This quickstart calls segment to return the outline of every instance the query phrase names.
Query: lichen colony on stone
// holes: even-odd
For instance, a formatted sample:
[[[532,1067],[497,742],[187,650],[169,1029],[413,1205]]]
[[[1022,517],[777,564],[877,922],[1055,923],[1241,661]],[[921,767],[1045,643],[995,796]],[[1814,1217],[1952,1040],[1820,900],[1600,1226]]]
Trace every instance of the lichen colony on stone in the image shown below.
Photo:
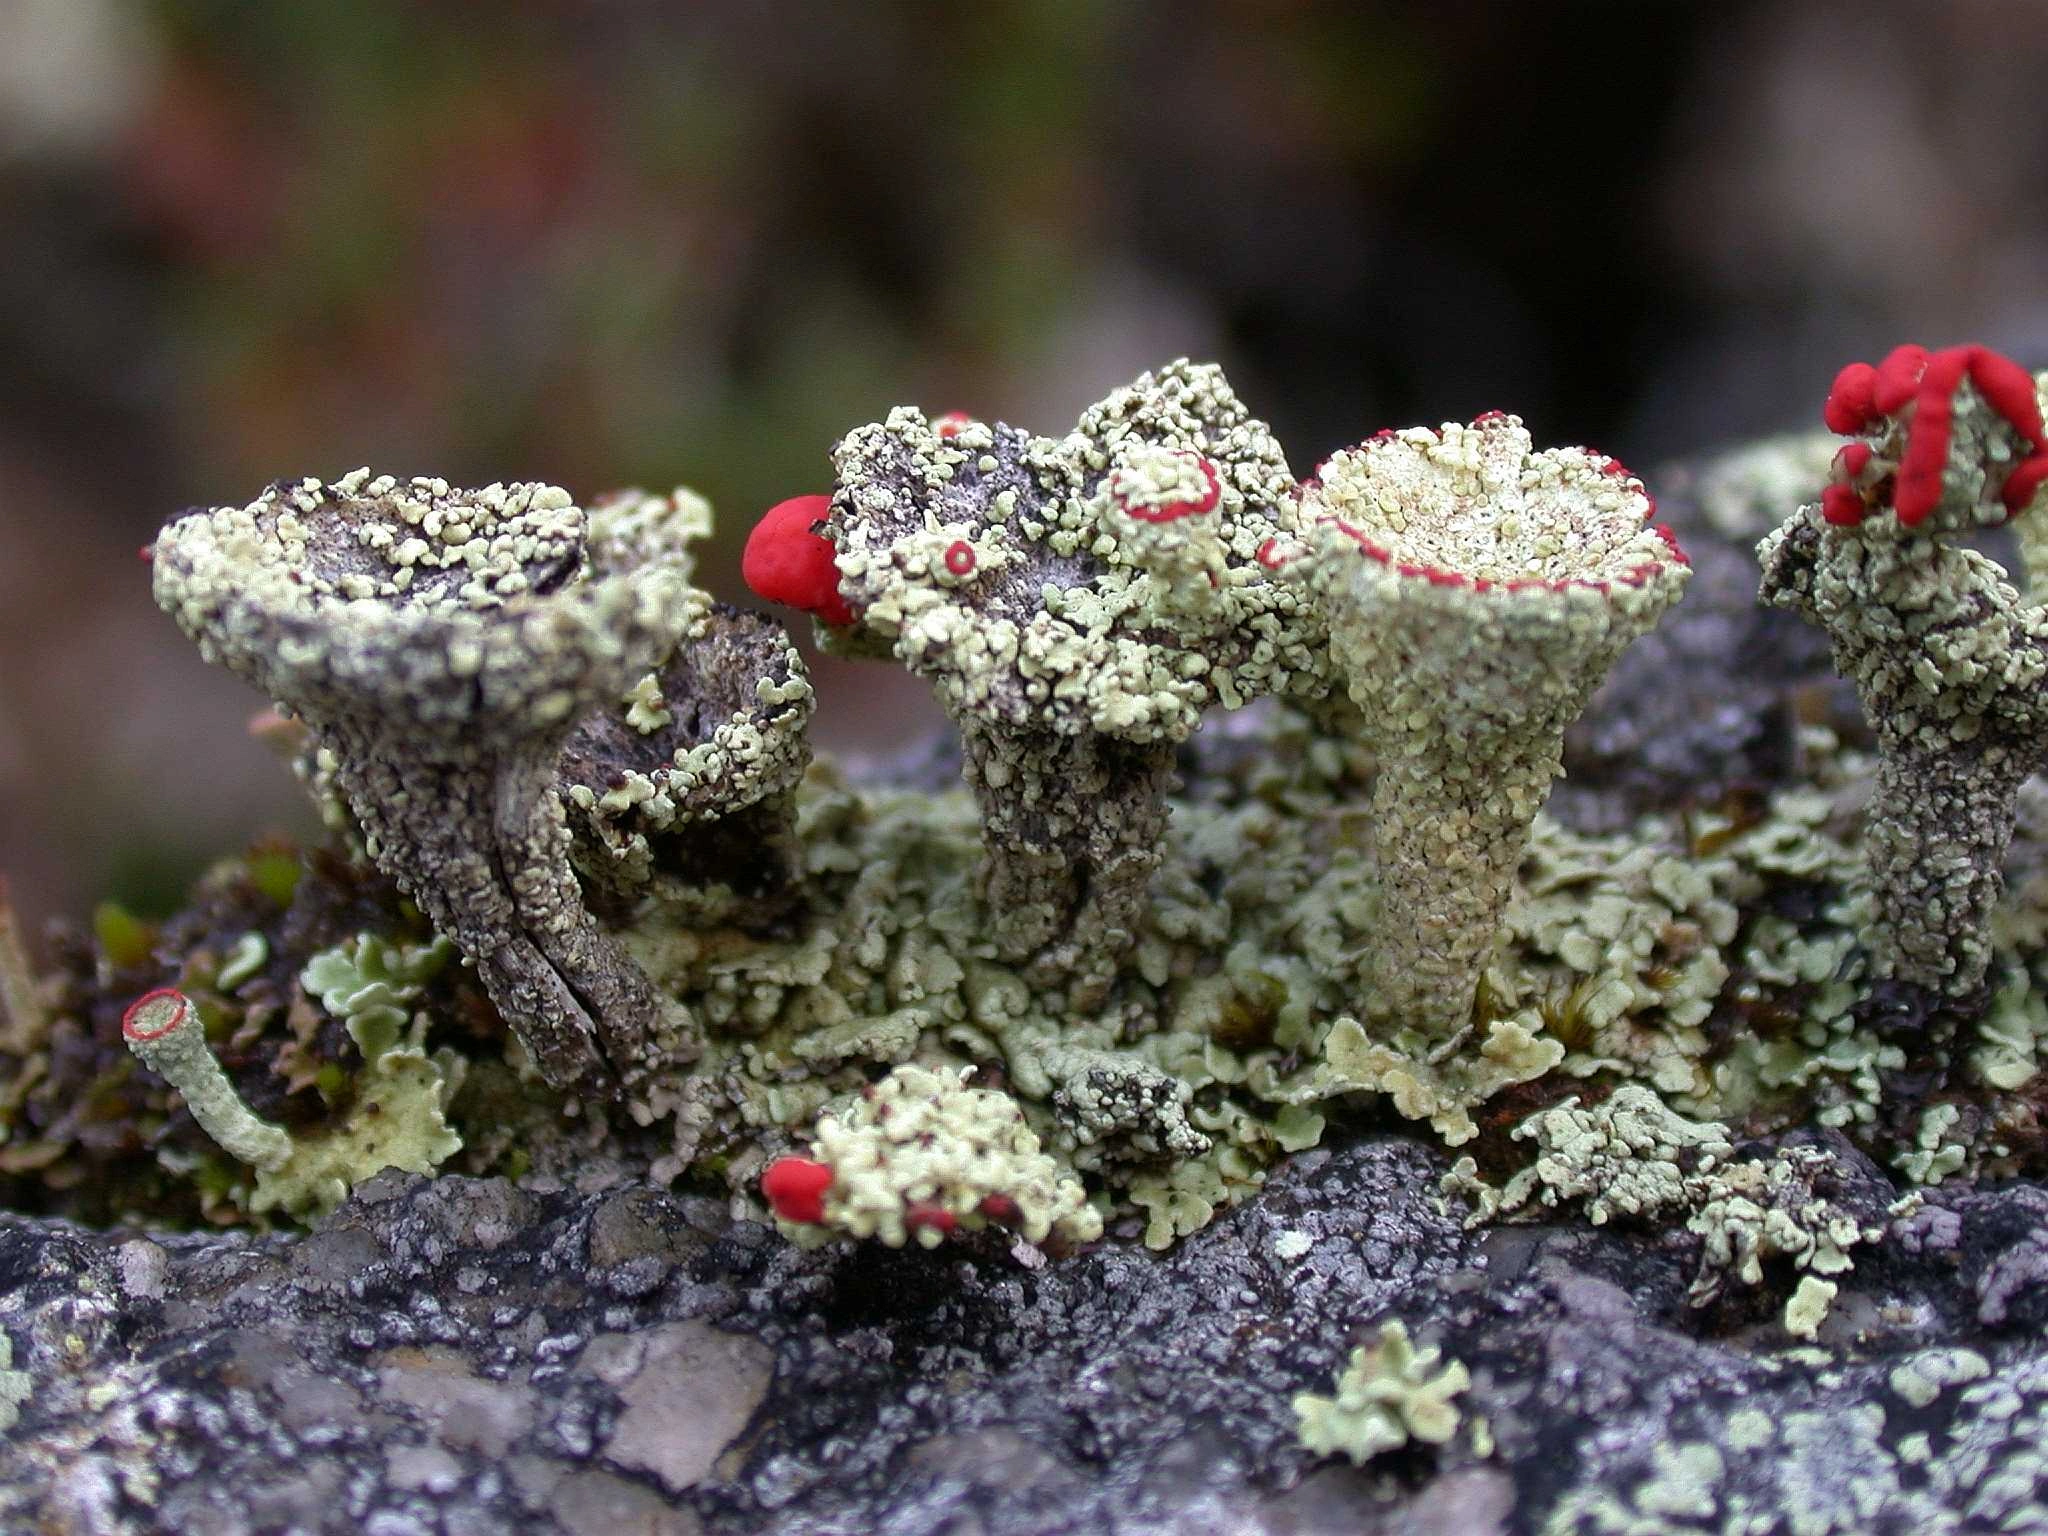
[[[711,527],[701,497],[620,493],[580,510],[558,489],[354,476],[280,484],[247,506],[186,514],[155,543],[157,596],[192,638],[296,718],[295,758],[340,835],[282,885],[250,864],[207,889],[221,920],[175,964],[107,927],[127,994],[175,985],[208,1024],[197,1045],[274,1140],[221,1117],[218,1084],[178,1062],[243,1167],[210,1170],[209,1216],[324,1209],[383,1157],[471,1172],[574,1169],[592,1158],[721,1186],[797,1240],[1076,1245],[1109,1230],[1164,1248],[1256,1191],[1277,1161],[1359,1112],[1416,1121],[1465,1154],[1449,1186],[1484,1220],[1544,1213],[1667,1226],[1697,1251],[1696,1305],[1777,1286],[1798,1330],[1821,1328],[1835,1279],[1885,1218],[1832,1185],[1830,1143],[1749,1156],[1747,1140],[1811,1122],[1917,1184],[2023,1168],[2042,1137],[2036,1095],[2048,874],[2000,878],[2018,780],[2035,760],[2039,614],[1954,534],[2027,507],[2043,437],[2001,359],[1965,348],[1854,375],[1835,417],[1858,434],[1826,499],[1765,544],[1766,595],[1818,618],[1873,718],[1772,716],[1778,771],[1717,794],[1614,799],[1628,814],[1592,827],[1544,811],[1576,717],[1610,674],[1622,686],[1690,575],[1641,480],[1599,453],[1536,446],[1516,417],[1376,434],[1302,481],[1216,367],[1176,361],[1108,394],[1062,436],[901,406],[836,444],[831,491],[778,504],[750,538],[743,569],[760,594],[815,616],[828,650],[900,663],[929,683],[957,729],[963,783],[858,781],[808,749],[813,688],[777,623],[699,591],[688,547]],[[1744,541],[1822,461],[1803,439],[1717,465],[1705,538],[1748,622],[1799,627],[1754,609]],[[145,1114],[167,1166],[186,1125],[153,1097]],[[18,1133],[0,1164],[56,1154]],[[87,1103],[110,1083],[64,1080]]]

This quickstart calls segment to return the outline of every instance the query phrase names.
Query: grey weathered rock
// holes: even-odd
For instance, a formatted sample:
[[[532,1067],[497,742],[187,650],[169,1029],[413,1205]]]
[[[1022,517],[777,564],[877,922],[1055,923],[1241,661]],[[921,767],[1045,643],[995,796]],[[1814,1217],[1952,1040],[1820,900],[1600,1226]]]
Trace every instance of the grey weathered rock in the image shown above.
[[[138,1262],[136,1238],[0,1217],[0,1322],[33,1386],[0,1456],[0,1529],[75,1532],[856,1532],[1409,1532],[1721,1530],[1742,1513],[1799,1510],[1811,1530],[1964,1531],[2035,1518],[2048,1476],[2048,1192],[2032,1185],[1935,1193],[1859,1255],[1816,1345],[1800,1345],[1780,1322],[1789,1273],[1701,1312],[1686,1303],[1695,1239],[1584,1226],[1466,1231],[1434,1194],[1442,1159],[1417,1143],[1388,1137],[1303,1155],[1256,1199],[1161,1258],[1114,1243],[1026,1269],[992,1239],[931,1252],[848,1247],[806,1253],[704,1201],[648,1190],[521,1192],[495,1181],[382,1176],[311,1237],[181,1236],[151,1239],[161,1264]],[[1467,1432],[1440,1450],[1412,1445],[1361,1468],[1316,1461],[1296,1444],[1291,1395],[1327,1389],[1352,1345],[1390,1317],[1471,1369],[1463,1412],[1485,1419],[1497,1449],[1483,1457]],[[589,1255],[624,1200],[637,1224],[668,1234],[655,1284],[622,1297]]]

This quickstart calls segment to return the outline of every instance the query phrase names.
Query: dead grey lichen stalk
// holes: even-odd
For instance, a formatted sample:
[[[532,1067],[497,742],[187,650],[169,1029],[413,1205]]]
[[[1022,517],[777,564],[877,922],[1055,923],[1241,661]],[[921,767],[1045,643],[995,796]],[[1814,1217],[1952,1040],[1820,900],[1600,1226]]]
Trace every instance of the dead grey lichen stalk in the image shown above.
[[[614,706],[636,679],[664,663],[705,600],[688,585],[687,521],[622,507],[610,521],[583,513],[561,489],[530,483],[465,491],[433,479],[400,480],[359,470],[336,483],[280,482],[246,507],[190,512],[168,526],[155,542],[155,596],[205,654],[252,682],[312,728],[374,859],[461,948],[546,1077],[557,1086],[606,1097],[674,1053],[648,982],[586,910],[568,858],[570,835],[553,777],[564,738],[589,709]]]
[[[1291,471],[1269,430],[1246,411],[1217,368],[1179,361],[1110,394],[1062,440],[903,408],[847,436],[833,453],[838,482],[826,524],[854,643],[878,643],[933,684],[964,739],[967,778],[982,808],[985,856],[981,887],[1001,956],[1074,978],[1077,1002],[1098,1001],[1137,930],[1147,883],[1159,862],[1174,751],[1212,704],[1232,708],[1261,693],[1324,693],[1317,615],[1301,591],[1273,578],[1270,550],[1295,529]]]
[[[1563,735],[1627,645],[1654,625],[1683,589],[1689,566],[1666,531],[1645,521],[1655,508],[1638,482],[1611,461],[1576,447],[1535,452],[1520,419],[1495,413],[1471,425],[1390,433],[1333,457],[1303,494],[1302,515],[1313,524],[1310,555],[1288,565],[1317,593],[1329,616],[1331,653],[1378,763],[1371,807],[1379,908],[1365,971],[1368,1011],[1431,1036],[1452,1036],[1465,1026],[1531,826],[1559,769]]]
[[[1980,1012],[1992,951],[1990,921],[1999,899],[2020,784],[2048,763],[2048,615],[2017,593],[1995,560],[1949,541],[2027,510],[2031,492],[2015,501],[2013,465],[2027,443],[1967,376],[1944,382],[1948,393],[1930,396],[1924,381],[1931,362],[1900,374],[1902,349],[1884,364],[1898,386],[1881,404],[1839,422],[1857,429],[1820,504],[1802,508],[1759,545],[1762,601],[1800,614],[1829,633],[1836,669],[1854,684],[1882,752],[1863,837],[1878,909],[1869,942],[1877,987],[1864,1003],[1878,1018],[1941,1034]]]

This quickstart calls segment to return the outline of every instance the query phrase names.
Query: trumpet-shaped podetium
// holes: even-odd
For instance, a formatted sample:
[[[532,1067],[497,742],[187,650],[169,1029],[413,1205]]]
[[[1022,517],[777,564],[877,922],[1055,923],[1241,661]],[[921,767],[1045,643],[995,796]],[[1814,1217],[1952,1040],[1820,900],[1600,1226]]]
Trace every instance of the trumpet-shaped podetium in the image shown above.
[[[1689,567],[1640,482],[1612,460],[1576,447],[1535,451],[1520,419],[1494,412],[1470,425],[1389,433],[1334,456],[1302,494],[1310,557],[1289,563],[1317,592],[1329,621],[1331,654],[1379,766],[1371,799],[1379,909],[1365,975],[1368,1011],[1431,1036],[1450,1037],[1466,1025],[1533,820],[1560,768],[1563,735],[1624,649],[1656,622],[1682,591]]]
[[[287,1131],[254,1115],[218,1063],[207,1042],[199,1013],[189,998],[174,988],[157,988],[136,999],[122,1015],[122,1037],[134,1056],[178,1091],[200,1127],[220,1147],[239,1162],[266,1172],[284,1167],[294,1147]]]

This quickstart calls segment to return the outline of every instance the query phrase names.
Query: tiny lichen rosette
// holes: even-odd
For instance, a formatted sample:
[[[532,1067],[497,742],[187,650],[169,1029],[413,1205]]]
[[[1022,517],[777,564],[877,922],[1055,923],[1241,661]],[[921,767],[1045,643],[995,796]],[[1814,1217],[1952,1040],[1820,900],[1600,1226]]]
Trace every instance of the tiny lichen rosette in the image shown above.
[[[1563,733],[1629,643],[1653,626],[1681,592],[1689,567],[1667,531],[1646,521],[1655,508],[1638,481],[1612,461],[1577,447],[1536,452],[1519,418],[1496,414],[1469,425],[1390,433],[1333,457],[1303,493],[1303,515],[1311,524],[1311,557],[1289,565],[1312,584],[1328,614],[1331,652],[1379,765],[1371,804],[1379,908],[1368,972],[1368,1011],[1432,1036],[1452,1036],[1465,1026],[1532,821],[1560,767]]]
[[[934,1248],[950,1234],[996,1224],[1013,1228],[1034,1244],[1055,1236],[1066,1242],[1087,1242],[1101,1235],[1101,1219],[1078,1182],[1042,1149],[1016,1101],[1002,1092],[968,1086],[970,1071],[903,1065],[863,1091],[849,1109],[822,1115],[813,1134],[813,1159],[784,1159],[787,1170],[815,1173],[816,1186],[799,1205],[779,1196],[773,1169],[765,1182],[788,1236],[809,1244],[836,1235],[875,1239],[894,1248],[913,1241]]]
[[[569,835],[552,777],[562,741],[585,710],[614,704],[635,680],[666,660],[705,599],[690,586],[686,547],[698,521],[680,500],[662,511],[637,502],[588,516],[559,488],[531,483],[467,491],[424,476],[406,480],[359,470],[330,486],[313,479],[275,484],[250,505],[189,512],[164,529],[153,548],[156,598],[207,656],[250,681],[310,726],[363,833],[366,851],[474,961],[496,1004],[550,1081],[601,1095],[649,1065],[657,1005],[644,979],[588,914],[567,858]]]

